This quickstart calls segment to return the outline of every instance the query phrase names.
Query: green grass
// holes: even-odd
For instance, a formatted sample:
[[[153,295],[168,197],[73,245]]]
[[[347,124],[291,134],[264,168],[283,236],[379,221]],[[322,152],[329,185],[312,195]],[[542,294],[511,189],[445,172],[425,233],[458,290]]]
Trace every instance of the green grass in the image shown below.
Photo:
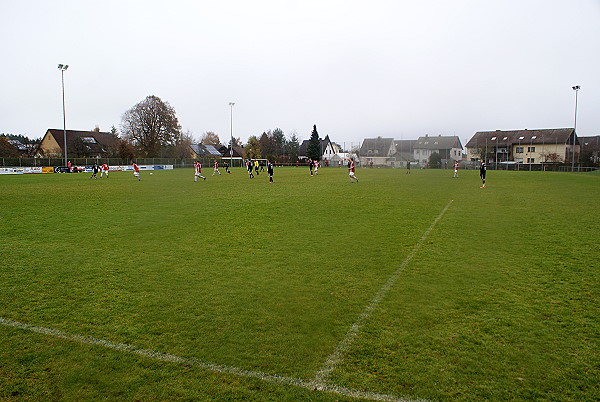
[[[395,272],[448,202],[454,200],[364,327],[332,375],[331,382],[340,386],[409,398],[446,399],[521,399],[598,400],[599,395],[599,222],[600,176],[592,174],[488,171],[488,188],[481,189],[476,171],[461,171],[460,179],[451,179],[452,171],[424,170],[358,169],[359,183],[350,184],[345,169],[325,168],[312,179],[304,168],[278,168],[272,185],[264,173],[251,181],[242,170],[194,183],[192,169],[143,173],[140,183],[129,173],[111,173],[110,179],[89,180],[87,174],[0,176],[0,318],[239,368],[311,380],[382,285]],[[0,325],[0,400],[181,399],[338,400],[346,397],[141,357]]]

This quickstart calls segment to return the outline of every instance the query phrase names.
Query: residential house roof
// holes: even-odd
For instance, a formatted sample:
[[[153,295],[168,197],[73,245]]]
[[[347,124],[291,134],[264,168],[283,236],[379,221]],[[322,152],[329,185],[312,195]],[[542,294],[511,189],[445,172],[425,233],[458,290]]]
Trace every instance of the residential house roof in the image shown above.
[[[388,157],[392,155],[396,152],[394,140],[393,138],[386,138],[379,137],[375,138],[368,138],[363,140],[359,153],[361,157],[365,157],[369,156],[376,157]]]
[[[414,145],[414,149],[426,149],[431,150],[450,149],[454,148],[463,149],[462,145],[458,136],[429,136],[427,135],[423,137],[419,137]]]
[[[585,150],[586,149],[591,149],[596,150],[600,149],[600,135],[598,136],[578,137],[579,142]]]
[[[396,152],[395,156],[397,160],[414,160],[413,153],[414,146],[418,140],[394,140],[394,144],[396,148]]]
[[[239,146],[234,146],[233,149],[233,157],[239,158],[243,157],[243,147]],[[230,155],[230,148],[227,146],[222,145],[218,150],[225,157],[229,157]]]
[[[530,144],[557,143],[563,144],[572,143],[573,128],[559,128],[557,129],[549,129],[519,130],[501,131],[503,130],[477,132],[468,142],[466,145],[467,148],[475,148],[484,145],[486,142],[493,143],[497,142],[501,144],[519,144],[517,143]],[[581,143],[576,137],[576,144]]]
[[[108,152],[111,147],[115,147],[117,144],[116,140],[109,132],[84,131],[70,130],[66,130],[67,144],[76,139],[81,139],[83,143],[87,147],[89,152],[95,154],[100,154]],[[46,135],[51,135],[59,146],[62,152],[64,152],[64,129],[48,129]]]
[[[221,157],[222,155],[213,145],[193,144],[190,145],[190,146],[195,155],[200,156],[210,156]]]

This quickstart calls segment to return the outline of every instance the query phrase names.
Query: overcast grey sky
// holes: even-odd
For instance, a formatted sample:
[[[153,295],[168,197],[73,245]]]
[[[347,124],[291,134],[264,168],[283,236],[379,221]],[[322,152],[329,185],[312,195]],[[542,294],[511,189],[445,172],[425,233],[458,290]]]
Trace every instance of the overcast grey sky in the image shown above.
[[[458,135],[464,143],[478,130],[573,127],[575,96],[572,85],[581,85],[577,123],[578,135],[600,135],[600,0],[433,0],[397,1],[307,0],[296,1],[274,0],[155,1],[151,0],[54,1],[0,0],[0,56],[0,132],[41,137],[48,128],[63,128],[59,62],[71,66],[65,73],[67,129],[90,130],[97,124],[104,131],[120,124],[122,114],[149,95],[155,95],[174,106],[182,128],[198,138],[206,131],[214,131],[226,142],[230,134],[230,101],[236,102],[233,111],[233,135],[244,139],[277,127],[306,139],[315,123],[322,138],[328,133],[334,142],[358,144],[363,138],[379,136],[412,139],[427,134]]]

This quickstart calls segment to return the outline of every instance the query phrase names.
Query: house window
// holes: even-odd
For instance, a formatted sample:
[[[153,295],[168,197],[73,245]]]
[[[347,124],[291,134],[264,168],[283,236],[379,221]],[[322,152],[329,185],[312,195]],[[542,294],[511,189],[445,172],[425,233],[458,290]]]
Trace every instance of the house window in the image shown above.
[[[535,147],[528,147],[528,152],[535,152]]]
[[[91,137],[81,137],[82,142],[87,143],[95,144],[96,142],[95,138]]]
[[[516,153],[523,153],[524,151],[524,147],[516,147]]]
[[[531,164],[535,163],[535,158],[527,158],[527,163],[533,163]]]

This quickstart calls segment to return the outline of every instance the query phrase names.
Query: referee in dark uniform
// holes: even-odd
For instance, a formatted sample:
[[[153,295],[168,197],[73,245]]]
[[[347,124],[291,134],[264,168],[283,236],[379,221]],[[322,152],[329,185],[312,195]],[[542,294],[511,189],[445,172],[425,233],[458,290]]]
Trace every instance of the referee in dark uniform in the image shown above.
[[[485,188],[486,186],[485,179],[486,181],[486,165],[484,160],[482,158],[480,168],[480,177],[482,181],[482,185],[481,188]]]
[[[274,171],[273,164],[269,161],[267,165],[267,170],[269,178],[269,183],[273,183],[273,175]]]

